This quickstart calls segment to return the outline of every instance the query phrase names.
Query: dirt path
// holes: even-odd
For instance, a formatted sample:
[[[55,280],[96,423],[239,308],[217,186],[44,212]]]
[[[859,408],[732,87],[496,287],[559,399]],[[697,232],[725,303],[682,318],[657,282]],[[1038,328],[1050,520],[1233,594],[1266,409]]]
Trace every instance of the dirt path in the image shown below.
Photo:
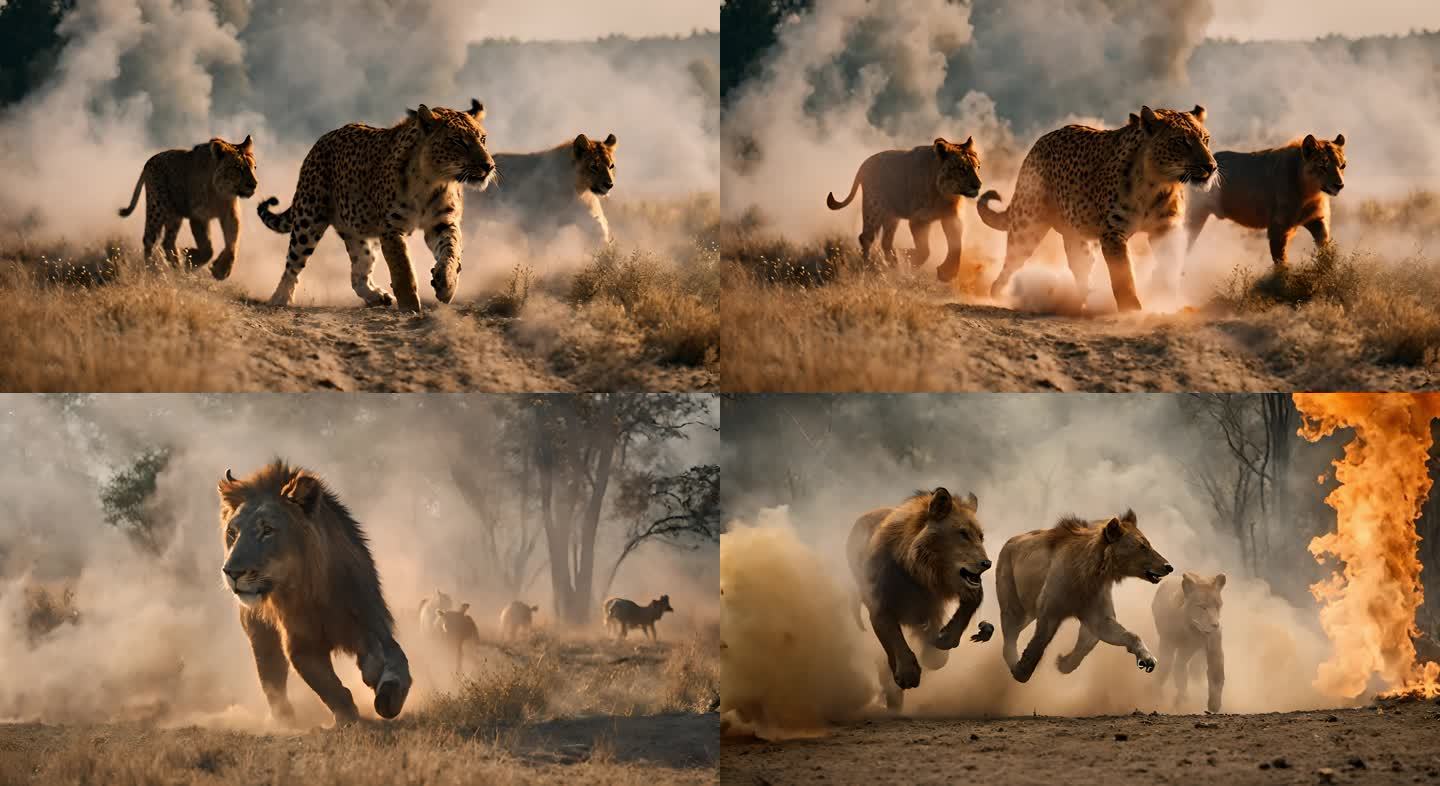
[[[827,736],[776,743],[726,739],[720,748],[721,783],[733,784],[874,784],[883,782],[1009,784],[1126,783],[1209,784],[1440,783],[1440,704],[1428,703],[1384,710],[1368,709],[1240,715],[1141,715],[1083,718],[1026,717],[984,720],[880,719],[838,727]]]
[[[702,390],[715,388],[714,375],[697,369],[668,368],[645,360],[637,350],[618,361],[613,353],[602,366],[577,360],[567,344],[563,326],[548,342],[535,337],[544,333],[522,320],[486,316],[480,306],[432,307],[419,317],[391,310],[348,307],[277,308],[241,301],[234,340],[243,356],[236,388],[277,392],[299,392],[320,390],[410,392],[561,392],[599,390]],[[616,383],[614,369],[625,364],[623,380]]]

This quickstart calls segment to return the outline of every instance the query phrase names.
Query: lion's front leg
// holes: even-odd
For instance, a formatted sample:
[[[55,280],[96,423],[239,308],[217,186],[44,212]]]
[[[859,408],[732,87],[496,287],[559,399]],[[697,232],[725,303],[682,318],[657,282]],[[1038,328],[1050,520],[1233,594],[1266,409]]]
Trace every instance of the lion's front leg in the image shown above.
[[[351,693],[338,678],[334,671],[329,652],[321,649],[303,646],[297,648],[292,644],[290,655],[291,664],[332,713],[336,726],[358,722],[359,715]]]
[[[983,591],[978,591],[967,593],[961,596],[959,603],[952,617],[938,633],[932,643],[935,648],[943,650],[953,649],[958,645],[983,599]]]
[[[396,233],[381,235],[380,243],[382,252],[390,271],[392,290],[400,311],[421,312],[415,275],[406,247],[404,236]]]
[[[274,719],[287,725],[293,723],[295,715],[286,693],[286,686],[290,665],[286,658],[279,632],[264,620],[242,610],[241,615],[242,626],[250,641],[262,688]]]
[[[920,680],[920,663],[906,641],[897,620],[886,614],[872,610],[870,615],[872,628],[886,653],[894,681],[899,688],[906,689],[918,687]]]
[[[1119,312],[1139,311],[1142,307],[1137,295],[1128,250],[1128,235],[1118,230],[1110,230],[1101,236],[1101,249],[1109,270],[1113,292]]]
[[[461,233],[456,219],[448,214],[424,230],[425,240],[435,259],[431,282],[438,300],[444,303],[451,302],[458,284],[463,246]]]
[[[375,691],[374,707],[378,715],[391,720],[400,713],[412,683],[407,658],[397,642],[389,636],[373,636],[366,642],[365,651],[356,657],[364,683]]]

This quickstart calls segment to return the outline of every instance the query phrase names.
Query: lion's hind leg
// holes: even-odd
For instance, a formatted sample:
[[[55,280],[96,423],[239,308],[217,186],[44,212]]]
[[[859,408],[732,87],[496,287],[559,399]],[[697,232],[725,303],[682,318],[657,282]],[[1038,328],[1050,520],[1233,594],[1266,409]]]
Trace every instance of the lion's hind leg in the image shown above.
[[[358,712],[351,693],[343,684],[336,675],[328,652],[320,652],[307,649],[291,649],[290,660],[296,670],[332,713],[336,726],[352,723],[358,720]]]

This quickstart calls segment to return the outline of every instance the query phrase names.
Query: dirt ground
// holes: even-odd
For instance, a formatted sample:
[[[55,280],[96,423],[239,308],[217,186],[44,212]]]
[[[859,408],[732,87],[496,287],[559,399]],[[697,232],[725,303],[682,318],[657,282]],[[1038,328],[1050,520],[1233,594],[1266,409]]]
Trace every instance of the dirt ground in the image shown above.
[[[1081,718],[1025,717],[972,720],[912,718],[875,719],[837,727],[824,737],[776,742],[727,738],[720,747],[721,782],[728,784],[826,783],[830,784],[917,783],[1056,784],[1060,783],[1275,784],[1357,783],[1374,784],[1440,783],[1440,703],[1424,703],[1401,707],[1239,715],[1144,715]]]

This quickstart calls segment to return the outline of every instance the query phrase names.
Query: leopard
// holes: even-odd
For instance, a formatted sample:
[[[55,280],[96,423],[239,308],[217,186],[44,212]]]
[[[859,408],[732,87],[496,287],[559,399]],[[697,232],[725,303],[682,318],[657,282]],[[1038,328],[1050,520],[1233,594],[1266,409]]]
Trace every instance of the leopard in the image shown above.
[[[120,217],[129,217],[137,206],[142,188],[147,192],[145,223],[142,241],[145,260],[151,260],[157,241],[167,261],[179,266],[182,256],[175,246],[181,223],[187,221],[196,247],[185,251],[183,256],[192,270],[210,263],[213,252],[209,222],[218,219],[224,239],[224,247],[210,268],[214,279],[223,280],[230,276],[238,250],[240,226],[238,200],[253,196],[258,185],[252,135],[248,135],[237,145],[217,137],[188,149],[170,149],[155,154],[146,161],[134,187],[129,205],[117,211]]]
[[[1187,183],[1206,190],[1214,183],[1218,165],[1210,150],[1205,107],[1197,105],[1190,111],[1143,108],[1121,129],[1099,129],[1076,123],[1048,133],[1035,142],[1023,161],[1010,206],[1002,213],[988,204],[1001,197],[995,189],[985,192],[976,203],[980,217],[987,226],[1008,233],[1004,266],[991,287],[991,297],[1000,299],[1014,274],[1024,265],[1051,228],[1062,236],[1068,263],[1081,299],[1088,294],[1094,242],[1098,241],[1108,268],[1118,311],[1140,311],[1127,243],[1133,234],[1146,233],[1160,263],[1161,285],[1172,293],[1178,289],[1184,250],[1184,234],[1178,230],[1184,218]]]
[[[257,211],[267,229],[290,236],[285,270],[269,304],[276,306],[290,306],[300,275],[321,237],[332,226],[343,242],[352,263],[351,280],[353,290],[369,308],[396,305],[403,311],[419,313],[422,307],[404,238],[419,228],[435,260],[431,283],[438,301],[450,304],[457,288],[462,265],[462,188],[467,186],[483,191],[497,178],[497,166],[487,148],[483,103],[472,97],[470,109],[463,111],[421,104],[396,125],[383,129],[356,122],[322,135],[304,158],[290,208],[278,214],[270,210],[280,201],[273,196],[260,203]],[[372,242],[376,238],[390,271],[393,295],[376,286],[370,275],[375,261]]]

